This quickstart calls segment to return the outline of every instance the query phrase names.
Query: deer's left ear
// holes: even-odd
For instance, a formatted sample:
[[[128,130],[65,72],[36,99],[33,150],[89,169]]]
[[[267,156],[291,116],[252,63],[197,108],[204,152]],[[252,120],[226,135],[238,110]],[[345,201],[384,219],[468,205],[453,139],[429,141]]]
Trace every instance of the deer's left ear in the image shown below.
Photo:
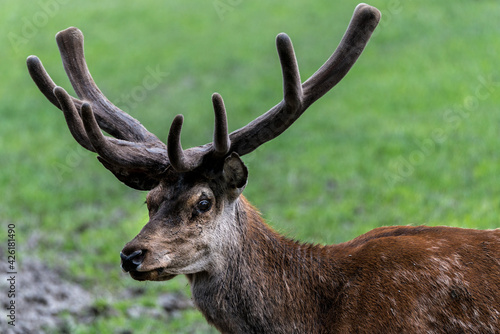
[[[248,177],[248,170],[241,159],[237,153],[234,152],[225,159],[223,170],[223,176],[228,188],[236,190],[236,196],[239,196],[244,189],[246,185]]]

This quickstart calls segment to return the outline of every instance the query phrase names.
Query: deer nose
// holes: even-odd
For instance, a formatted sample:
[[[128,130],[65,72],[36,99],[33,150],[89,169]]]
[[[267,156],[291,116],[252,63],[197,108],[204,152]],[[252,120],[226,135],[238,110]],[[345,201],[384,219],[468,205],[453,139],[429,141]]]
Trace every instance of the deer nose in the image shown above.
[[[120,252],[121,264],[121,268],[126,272],[134,271],[137,270],[138,266],[143,262],[145,255],[146,251],[144,250],[137,250],[127,256],[122,252]]]

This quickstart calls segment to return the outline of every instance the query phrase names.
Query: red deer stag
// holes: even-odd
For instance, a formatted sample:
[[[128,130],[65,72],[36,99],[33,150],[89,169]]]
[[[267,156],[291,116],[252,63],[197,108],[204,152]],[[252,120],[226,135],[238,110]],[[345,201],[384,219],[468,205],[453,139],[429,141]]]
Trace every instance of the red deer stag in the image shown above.
[[[63,112],[72,135],[83,147],[98,154],[98,160],[121,181],[132,188],[150,191],[147,197],[149,221],[135,238],[124,246],[121,255],[121,268],[136,280],[165,281],[181,274],[187,275],[195,304],[211,324],[224,333],[500,333],[500,230],[479,231],[447,227],[403,226],[378,228],[348,242],[326,246],[302,244],[279,235],[264,222],[259,213],[241,194],[247,182],[247,169],[240,158],[285,131],[309,106],[335,86],[347,73],[362,52],[380,18],[379,10],[361,3],[356,8],[347,30],[337,49],[321,68],[302,84],[291,42],[286,34],[278,34],[276,42],[283,75],[284,100],[244,127],[228,134],[225,108],[220,94],[212,95],[215,114],[215,129],[212,143],[184,150],[181,146],[180,136],[183,119],[181,115],[175,117],[171,126],[166,145],[134,119],[109,102],[94,83],[84,60],[83,36],[77,28],[70,28],[57,34],[56,38],[67,74],[79,99],[71,97],[51,80],[38,58],[31,56],[27,61],[30,74],[42,93]],[[114,137],[104,137],[101,129]]]

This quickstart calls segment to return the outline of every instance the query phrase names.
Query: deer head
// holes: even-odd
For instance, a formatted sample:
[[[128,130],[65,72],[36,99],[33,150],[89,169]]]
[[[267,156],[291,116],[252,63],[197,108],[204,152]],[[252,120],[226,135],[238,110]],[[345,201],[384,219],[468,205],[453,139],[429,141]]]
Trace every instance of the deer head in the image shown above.
[[[241,194],[247,182],[248,171],[240,157],[280,135],[296,121],[307,108],[337,84],[347,73],[361,54],[380,18],[379,10],[361,3],[356,8],[346,33],[332,56],[303,84],[290,38],[284,33],[277,35],[276,44],[283,75],[283,100],[268,111],[242,128],[228,134],[226,111],[221,96],[215,92],[212,97],[215,119],[213,142],[184,150],[180,141],[183,116],[178,114],[172,122],[166,145],[149,132],[136,120],[111,103],[102,93],[93,81],[85,62],[82,33],[77,28],[69,28],[56,34],[56,38],[65,70],[79,99],[70,96],[63,88],[56,86],[36,56],[30,56],[27,61],[29,72],[37,86],[50,102],[63,111],[69,129],[75,140],[87,150],[97,153],[99,161],[121,181],[134,189],[151,191],[147,197],[149,221],[135,238],[127,244],[121,252],[122,268],[136,280],[167,280],[179,274],[193,274],[212,270],[217,267],[226,252],[239,242],[237,230],[244,229],[237,218],[242,214],[239,208],[244,201]],[[103,130],[113,137],[105,136]]]

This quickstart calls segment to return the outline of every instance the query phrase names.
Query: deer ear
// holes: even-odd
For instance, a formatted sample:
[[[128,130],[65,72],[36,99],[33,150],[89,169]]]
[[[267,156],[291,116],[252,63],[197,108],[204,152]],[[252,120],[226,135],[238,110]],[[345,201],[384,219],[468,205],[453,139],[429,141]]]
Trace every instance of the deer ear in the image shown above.
[[[241,159],[237,153],[234,152],[225,159],[223,170],[224,179],[228,187],[237,191],[237,195],[241,194],[245,187],[247,182],[248,174],[248,170]]]

